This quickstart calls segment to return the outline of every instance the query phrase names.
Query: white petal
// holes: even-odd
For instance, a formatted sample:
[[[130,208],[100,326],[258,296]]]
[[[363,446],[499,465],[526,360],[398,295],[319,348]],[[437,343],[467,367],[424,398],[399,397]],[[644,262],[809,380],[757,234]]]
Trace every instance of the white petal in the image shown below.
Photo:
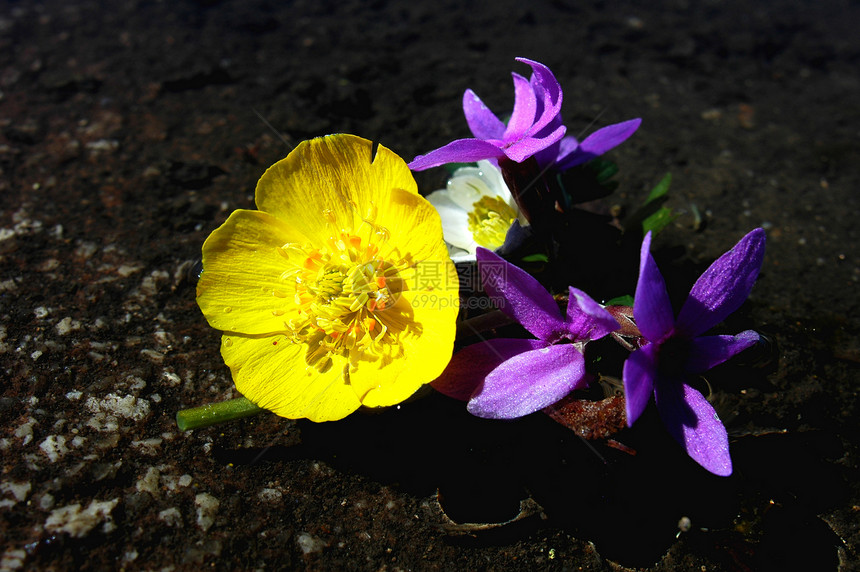
[[[447,183],[447,188],[450,199],[467,212],[471,211],[475,202],[479,201],[483,196],[495,194],[490,190],[489,186],[480,175],[480,169],[473,167],[464,167],[457,170]]]
[[[470,253],[464,250],[449,245],[449,255],[451,259],[454,264],[462,263],[475,262],[476,260],[476,255],[474,252]]]
[[[502,174],[499,168],[488,160],[484,160],[477,163],[481,176],[493,194],[501,198],[515,209],[517,208],[512,196],[505,182]]]
[[[442,222],[444,239],[449,244],[474,254],[477,244],[474,240],[471,232],[468,227],[468,215],[459,205],[452,201],[448,191],[444,190],[438,190],[429,194],[426,198],[432,204],[439,214]]]

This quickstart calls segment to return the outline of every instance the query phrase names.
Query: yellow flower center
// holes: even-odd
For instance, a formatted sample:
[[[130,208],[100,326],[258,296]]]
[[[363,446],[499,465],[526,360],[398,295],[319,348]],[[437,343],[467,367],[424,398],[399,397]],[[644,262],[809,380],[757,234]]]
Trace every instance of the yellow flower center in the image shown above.
[[[351,367],[355,367],[359,360],[391,359],[403,352],[396,338],[410,326],[410,306],[393,308],[405,285],[399,273],[411,266],[409,260],[395,255],[394,260],[381,256],[380,251],[388,237],[388,230],[373,223],[371,218],[365,218],[357,232],[335,227],[330,213],[323,213],[331,222],[332,234],[322,247],[292,243],[285,244],[278,251],[288,260],[288,268],[280,277],[286,289],[273,291],[275,298],[283,300],[283,307],[298,308],[300,317],[286,320],[285,324],[291,342],[307,344],[306,364],[322,372],[328,371],[333,362],[332,357],[338,355],[348,358]],[[276,307],[274,315],[284,315],[286,311]]]
[[[473,210],[468,213],[468,226],[476,243],[490,250],[495,250],[503,245],[507,232],[517,217],[516,212],[504,201],[500,197],[486,195],[473,204]]]

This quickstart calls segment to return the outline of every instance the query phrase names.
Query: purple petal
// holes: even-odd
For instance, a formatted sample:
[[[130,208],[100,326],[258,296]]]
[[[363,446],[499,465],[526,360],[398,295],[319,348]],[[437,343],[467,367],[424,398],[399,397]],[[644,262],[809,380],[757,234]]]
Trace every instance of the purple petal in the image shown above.
[[[557,163],[559,163],[568,155],[573,152],[579,147],[580,143],[575,137],[571,135],[563,138],[560,142],[559,151],[556,160]]]
[[[475,137],[475,138],[484,140],[489,139],[501,139],[505,131],[505,125],[482,101],[471,89],[467,89],[464,94],[463,99],[463,107],[465,116],[470,129]]]
[[[537,103],[535,94],[528,80],[516,73],[512,73],[515,90],[515,99],[514,108],[506,129],[502,138],[506,141],[515,141],[523,137],[534,124]]]
[[[483,385],[472,397],[467,406],[468,411],[478,417],[501,419],[511,419],[527,415],[550,405],[561,399],[571,391],[585,385],[585,360],[572,344],[550,346],[520,354],[506,361],[485,377]]]
[[[533,71],[533,76],[530,83],[539,85],[540,89],[534,88],[535,93],[542,92],[543,98],[541,115],[535,121],[531,131],[532,134],[536,133],[542,129],[560,114],[563,100],[563,93],[560,85],[554,75],[548,67],[538,62],[524,58],[516,58],[516,61],[529,65]]]
[[[562,125],[548,135],[541,138],[527,137],[510,144],[503,148],[504,154],[513,160],[519,163],[547,148],[553,145],[557,142],[562,139],[566,131],[566,127]]]
[[[519,354],[544,347],[545,343],[539,340],[527,339],[508,339],[501,338],[488,340],[468,346],[455,353],[442,375],[431,383],[432,387],[445,395],[466,402],[481,384],[486,376],[503,362]]]
[[[634,119],[611,125],[599,129],[584,139],[580,144],[580,148],[585,152],[597,157],[619,145],[631,136],[638,129],[642,121],[640,117]]]
[[[701,276],[694,285],[678,316],[676,329],[688,337],[695,337],[715,326],[740,307],[749,295],[761,268],[765,249],[765,230],[758,228],[747,234],[731,249],[714,262]]]
[[[649,231],[643,240],[640,256],[640,273],[634,299],[634,315],[637,327],[649,342],[660,342],[671,332],[674,324],[674,316],[664,280],[650,252],[651,232]]]
[[[757,343],[760,338],[759,334],[751,329],[734,336],[726,335],[697,337],[690,341],[690,353],[685,366],[685,371],[692,373],[700,373],[708,370],[726,361],[735,355]]]
[[[476,254],[479,269],[484,287],[491,299],[502,311],[516,320],[539,339],[550,342],[557,341],[567,330],[556,301],[536,279],[523,270],[509,263],[491,251],[478,247]]]
[[[635,422],[645,409],[653,393],[655,380],[657,376],[657,353],[660,347],[656,344],[649,344],[632,352],[625,362],[623,368],[623,381],[626,404],[627,423],[629,428]]]
[[[573,341],[597,340],[611,332],[617,330],[620,326],[608,311],[582,291],[570,286],[569,291],[569,297],[567,311],[567,320],[568,332],[573,335]]]
[[[560,150],[567,140],[572,139],[569,135],[563,138],[533,155],[539,166],[542,169],[555,164],[556,159],[560,153]],[[555,132],[562,123],[560,116],[558,117],[537,134],[534,135],[539,138]]]
[[[656,384],[655,398],[659,413],[668,431],[685,449],[690,457],[710,472],[720,476],[729,476],[732,472],[732,464],[730,456],[727,432],[716,412],[701,393],[687,384],[677,380],[660,378]]]
[[[500,148],[492,143],[478,139],[460,139],[452,142],[442,147],[423,155],[416,156],[407,166],[414,171],[419,171],[449,163],[461,162],[466,163],[505,156]]]
[[[602,128],[591,134],[576,147],[563,154],[560,152],[557,161],[556,169],[562,171],[586,162],[601,155],[619,145],[627,139],[637,130],[642,120],[637,118]]]

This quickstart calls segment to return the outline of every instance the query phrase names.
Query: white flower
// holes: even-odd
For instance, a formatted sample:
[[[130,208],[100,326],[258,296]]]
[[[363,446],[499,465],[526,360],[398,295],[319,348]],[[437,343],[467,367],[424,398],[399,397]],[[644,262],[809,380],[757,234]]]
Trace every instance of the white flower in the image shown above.
[[[506,234],[515,221],[519,220],[522,227],[528,224],[521,213],[498,168],[488,160],[479,161],[477,167],[464,167],[456,170],[448,181],[446,189],[434,191],[426,198],[438,211],[442,221],[444,238],[449,247],[449,251],[454,262],[474,260],[477,246],[497,251],[505,242]]]

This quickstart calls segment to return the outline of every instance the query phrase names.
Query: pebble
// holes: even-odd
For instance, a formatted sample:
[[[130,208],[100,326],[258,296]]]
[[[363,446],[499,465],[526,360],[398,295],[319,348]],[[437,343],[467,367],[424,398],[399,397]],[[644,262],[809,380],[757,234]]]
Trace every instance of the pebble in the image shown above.
[[[22,502],[26,499],[30,492],[32,487],[31,483],[27,482],[22,482],[6,481],[0,484],[0,490],[5,494],[10,494],[18,502]]]
[[[31,418],[16,429],[15,430],[15,436],[24,440],[20,445],[29,445],[33,438],[33,425],[39,422]]]
[[[119,497],[105,501],[92,500],[86,509],[81,510],[81,504],[74,504],[61,507],[52,511],[45,522],[45,529],[52,533],[64,532],[74,537],[81,538],[87,535],[99,523],[104,522],[103,530],[110,533],[115,527],[112,518],[111,513],[119,501]]]
[[[95,413],[102,412],[114,414],[129,419],[139,421],[148,415],[150,411],[150,406],[148,400],[129,395],[122,397],[113,393],[109,393],[106,397],[100,400],[94,397],[87,398],[86,407],[91,411]]]
[[[2,558],[0,558],[0,569],[5,570],[16,570],[22,568],[25,564],[27,555],[25,551],[21,549],[10,549],[3,553]]]
[[[207,493],[200,493],[195,496],[195,504],[197,507],[197,518],[196,523],[203,531],[207,531],[215,523],[215,517],[220,506],[220,501],[215,497]]]
[[[44,452],[52,463],[55,462],[69,452],[68,448],[66,446],[66,438],[63,436],[50,435],[39,445],[40,449]]]
[[[79,320],[74,320],[70,317],[67,316],[58,322],[55,328],[58,334],[62,336],[66,335],[73,331],[79,330],[81,328],[81,324]]]
[[[160,471],[155,467],[149,467],[145,475],[135,483],[136,491],[149,493],[154,496],[157,496],[159,491],[159,483]]]
[[[281,492],[276,489],[270,488],[263,488],[258,495],[258,497],[261,501],[266,502],[273,503],[280,502],[283,496]]]
[[[326,543],[321,539],[306,532],[301,532],[296,539],[297,543],[302,551],[304,555],[321,552],[326,547]]]
[[[182,524],[182,520],[180,511],[175,507],[171,507],[163,510],[158,513],[158,518],[162,521],[171,526],[178,526]]]
[[[154,456],[158,454],[163,440],[159,438],[152,438],[148,439],[131,441],[131,447],[140,451],[143,455]]]

